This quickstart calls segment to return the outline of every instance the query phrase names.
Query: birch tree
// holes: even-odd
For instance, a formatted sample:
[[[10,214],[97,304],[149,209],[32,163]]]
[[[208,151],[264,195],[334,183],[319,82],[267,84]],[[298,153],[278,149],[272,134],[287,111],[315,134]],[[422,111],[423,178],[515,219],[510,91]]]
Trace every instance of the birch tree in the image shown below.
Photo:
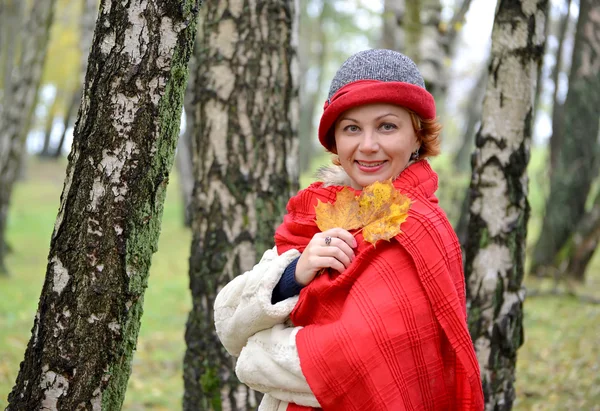
[[[195,183],[192,205],[192,226],[193,236],[190,261],[190,284],[193,306],[188,319],[186,331],[187,350],[184,361],[185,392],[183,410],[245,410],[257,407],[258,398],[236,379],[233,359],[225,351],[215,334],[212,309],[215,297],[220,288],[236,276],[252,268],[264,251],[273,246],[274,229],[281,223],[287,201],[297,189],[297,152],[298,92],[295,82],[298,70],[295,56],[298,4],[291,0],[242,1],[234,0],[227,2],[208,2],[201,12],[195,89],[192,146]]]
[[[152,253],[156,251],[167,183],[176,145],[189,56],[194,38],[198,2],[179,0],[102,0],[71,152],[59,210],[52,235],[46,275],[29,343],[14,387],[8,398],[8,410],[119,410],[122,404],[138,335],[144,295]]]
[[[562,136],[558,143],[561,148],[555,151],[556,163],[550,179],[550,193],[547,199],[541,233],[534,250],[532,266],[532,272],[542,272],[547,267],[555,266],[559,259],[559,251],[566,244],[585,212],[586,201],[592,184],[598,173],[598,144],[600,109],[600,4],[593,0],[581,0],[579,17],[576,30],[573,56],[569,80],[569,87],[557,133]]]
[[[12,62],[7,62],[8,66],[5,72],[4,99],[0,113],[0,275],[7,275],[7,269],[5,265],[6,245],[6,227],[9,207],[13,186],[17,176],[31,117],[35,104],[45,59],[49,36],[49,31],[52,21],[56,0],[34,1],[23,29],[26,34],[21,37],[22,41],[19,48],[20,52],[20,58],[17,66],[13,67]]]
[[[299,172],[309,171],[311,161],[313,157],[313,143],[316,137],[314,122],[315,109],[322,107],[317,100],[320,96],[326,64],[327,55],[330,41],[326,31],[326,25],[334,22],[340,16],[334,10],[330,0],[321,0],[321,9],[316,19],[310,17],[308,11],[309,1],[301,5],[299,30],[301,40],[298,52],[301,83],[299,93],[300,106],[299,139]]]
[[[384,8],[382,18],[382,33],[379,42],[379,47],[382,48],[400,51],[406,53],[404,49],[405,40],[405,36],[403,28],[404,17],[406,10],[405,0],[384,0]]]
[[[528,179],[526,170],[530,155],[533,107],[538,68],[544,51],[545,27],[548,10],[548,0],[523,0],[519,1],[501,1],[496,12],[492,35],[491,60],[481,123],[476,140],[471,184],[469,233],[466,251],[465,271],[469,309],[469,327],[480,365],[487,410],[510,410],[515,398],[514,384],[517,349],[523,344],[523,308],[524,290],[522,286],[524,267],[526,228],[530,210],[527,198]]]

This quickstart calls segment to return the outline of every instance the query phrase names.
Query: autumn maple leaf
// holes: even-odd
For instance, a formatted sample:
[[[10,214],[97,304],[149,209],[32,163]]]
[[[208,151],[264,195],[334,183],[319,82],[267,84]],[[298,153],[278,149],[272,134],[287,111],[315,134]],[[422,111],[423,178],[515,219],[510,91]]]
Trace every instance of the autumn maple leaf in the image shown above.
[[[359,207],[354,191],[349,188],[345,188],[337,193],[335,204],[327,203],[323,203],[319,200],[315,209],[317,217],[316,221],[317,225],[322,232],[333,228],[340,227],[350,231],[363,227],[358,217]]]
[[[374,245],[380,240],[388,240],[401,232],[400,225],[406,220],[410,206],[410,199],[396,190],[391,181],[382,182],[376,182],[364,188],[358,198],[351,189],[345,188],[338,193],[334,204],[318,202],[315,208],[317,226],[323,231],[333,228],[338,227],[351,231],[359,229],[363,230],[363,238]]]

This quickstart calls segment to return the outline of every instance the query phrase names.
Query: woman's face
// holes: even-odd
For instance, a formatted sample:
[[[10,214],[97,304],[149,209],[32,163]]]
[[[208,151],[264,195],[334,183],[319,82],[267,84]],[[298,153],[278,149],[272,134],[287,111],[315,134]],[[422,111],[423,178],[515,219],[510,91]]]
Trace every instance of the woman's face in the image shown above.
[[[420,147],[414,130],[409,112],[400,106],[382,103],[355,107],[343,113],[337,120],[335,124],[335,139],[337,152],[342,166],[353,182],[352,186],[356,189],[360,189],[374,182],[397,177],[409,162],[411,154]]]

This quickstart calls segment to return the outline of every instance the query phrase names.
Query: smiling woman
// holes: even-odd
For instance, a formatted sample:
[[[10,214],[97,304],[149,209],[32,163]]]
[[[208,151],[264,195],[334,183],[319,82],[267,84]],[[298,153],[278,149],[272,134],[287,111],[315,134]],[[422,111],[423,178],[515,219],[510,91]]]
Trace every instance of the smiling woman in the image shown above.
[[[259,410],[264,411],[288,411],[319,407],[325,410],[482,410],[483,404],[479,367],[467,328],[464,277],[459,243],[434,194],[437,189],[437,176],[428,164],[427,157],[439,154],[439,125],[436,121],[435,103],[414,63],[403,54],[389,50],[367,50],[349,58],[334,76],[319,128],[319,140],[326,150],[335,154],[334,165],[322,173],[323,179],[301,191],[289,201],[283,223],[275,233],[275,249],[267,251],[258,265],[225,286],[215,300],[215,323],[218,335],[228,352],[237,357],[236,374],[247,385],[266,394]],[[402,233],[375,245],[366,241],[360,229],[348,230],[338,227],[320,232],[315,222],[315,205],[370,192],[374,182],[391,180],[390,190],[396,190],[409,198],[411,204],[405,221],[381,220],[385,224],[396,224]]]

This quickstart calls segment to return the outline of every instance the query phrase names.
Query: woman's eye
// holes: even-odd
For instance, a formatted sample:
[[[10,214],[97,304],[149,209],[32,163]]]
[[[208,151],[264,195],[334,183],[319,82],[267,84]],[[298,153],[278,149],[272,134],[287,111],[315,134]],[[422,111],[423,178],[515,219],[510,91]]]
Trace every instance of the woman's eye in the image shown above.
[[[396,129],[397,128],[395,124],[389,123],[385,123],[380,126],[380,128],[384,131],[392,131]]]
[[[354,133],[359,131],[359,127],[355,125],[350,125],[345,127],[345,130],[349,132]]]

